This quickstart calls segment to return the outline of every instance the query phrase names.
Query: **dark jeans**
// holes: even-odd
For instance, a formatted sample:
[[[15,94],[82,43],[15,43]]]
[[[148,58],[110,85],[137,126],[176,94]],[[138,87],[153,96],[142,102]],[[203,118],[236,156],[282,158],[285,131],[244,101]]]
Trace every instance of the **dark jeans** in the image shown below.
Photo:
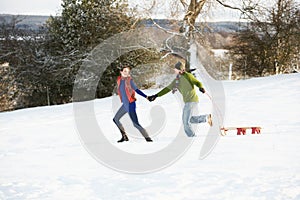
[[[138,129],[142,135],[146,138],[150,137],[149,136],[146,130],[139,124],[136,112],[134,109],[133,111],[129,112],[128,113],[132,122],[133,122],[134,127]],[[118,111],[117,112],[113,119],[114,122],[117,126],[121,132],[125,132],[125,130],[123,126],[120,121],[120,120],[127,112],[123,105],[122,105]]]

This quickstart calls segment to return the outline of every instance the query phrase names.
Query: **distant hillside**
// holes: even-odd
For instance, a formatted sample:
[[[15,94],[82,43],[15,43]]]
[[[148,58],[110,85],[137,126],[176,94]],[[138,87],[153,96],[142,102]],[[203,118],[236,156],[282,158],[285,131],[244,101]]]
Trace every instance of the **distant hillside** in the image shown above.
[[[217,49],[222,49],[226,47],[231,44],[233,34],[240,31],[242,26],[246,25],[245,23],[235,22],[208,22],[206,23],[196,23],[196,28],[201,28],[206,34],[206,36],[212,48]],[[10,23],[14,19],[18,19],[17,28],[28,30],[39,30],[40,27],[45,24],[45,23],[49,18],[49,16],[44,16],[22,15],[10,15],[0,14],[0,24],[5,23]],[[162,27],[166,29],[173,30],[179,30],[180,26],[182,25],[182,21],[163,19],[155,19],[153,20],[149,19],[145,19],[140,22],[141,26],[152,27],[156,27],[155,23]]]
[[[14,15],[0,14],[0,23],[9,23],[12,19],[17,17],[20,22],[16,23],[18,28],[27,29],[31,29],[35,30],[37,29],[45,23],[49,17],[50,16],[45,16],[23,15]],[[215,32],[225,32],[230,33],[238,31],[241,24],[242,23],[236,22],[209,22],[205,25],[209,28],[205,29],[208,31]],[[155,19],[154,22],[165,28],[173,29],[180,26],[182,22],[178,21],[165,19]],[[147,19],[142,21],[142,25],[143,24],[149,27],[154,26],[154,24],[152,20]],[[197,22],[196,26],[200,26],[199,22],[198,24]]]
[[[234,34],[244,28],[246,24],[245,22],[208,22],[206,23],[196,23],[196,25],[195,25],[197,29],[201,29],[204,33],[212,49],[225,49],[232,44],[232,39]],[[150,20],[152,19],[149,19],[142,21],[141,24],[146,26],[147,27],[155,27],[157,23],[160,27],[167,29],[175,30],[179,30],[182,24],[182,22],[181,21],[162,19],[158,19]]]
[[[27,29],[36,30],[44,24],[46,24],[45,23],[49,17],[50,16],[44,16],[26,15],[14,15],[0,14],[0,24],[5,23],[10,23],[13,19],[17,19],[18,20],[17,27],[23,29]]]
[[[236,32],[240,30],[241,25],[245,25],[245,23],[237,22],[227,22],[223,21],[225,22],[214,22],[200,23],[196,23],[196,27],[201,27],[199,26],[206,27],[205,30],[205,31],[210,32],[224,32],[231,33]],[[170,20],[166,19],[158,19],[150,20],[152,19],[147,19],[142,21],[142,24],[146,25],[148,27],[153,27],[156,25],[153,23],[159,24],[161,27],[171,29],[175,29],[180,27],[182,23],[181,21]]]

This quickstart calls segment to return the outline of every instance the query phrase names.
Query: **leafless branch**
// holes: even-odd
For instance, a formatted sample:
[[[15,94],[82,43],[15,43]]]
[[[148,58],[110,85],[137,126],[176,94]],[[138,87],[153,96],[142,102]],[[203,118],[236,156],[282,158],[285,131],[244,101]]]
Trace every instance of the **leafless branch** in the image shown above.
[[[198,15],[201,11],[203,7],[207,0],[203,0],[199,1],[197,4],[196,2],[195,9],[195,13]]]
[[[156,0],[151,1],[153,2],[151,6],[148,10],[152,10],[155,6],[156,4]]]
[[[256,20],[258,19],[257,16],[253,15],[253,10],[254,12],[257,8],[258,4],[256,4],[252,2],[254,4],[250,5],[245,5],[245,2],[242,3],[244,4],[242,8],[234,6],[232,6],[228,4],[226,4],[220,0],[216,0],[216,2],[217,2],[224,7],[227,8],[240,11],[242,15],[248,16],[246,17],[250,19],[255,18]]]
[[[219,0],[215,0],[224,7],[232,9],[241,11],[243,14],[244,11],[240,8],[236,7],[226,4]]]
[[[181,3],[185,9],[189,6],[188,5],[184,0],[180,0]]]
[[[149,12],[153,9],[154,9],[157,3],[156,4],[156,0],[152,0],[152,3],[150,7],[148,8],[141,6],[141,7],[144,11],[142,12]]]
[[[183,34],[182,34],[168,30],[162,27],[158,24],[151,18],[150,18],[154,25],[158,28],[162,30],[167,33],[174,35],[181,36],[183,36]]]

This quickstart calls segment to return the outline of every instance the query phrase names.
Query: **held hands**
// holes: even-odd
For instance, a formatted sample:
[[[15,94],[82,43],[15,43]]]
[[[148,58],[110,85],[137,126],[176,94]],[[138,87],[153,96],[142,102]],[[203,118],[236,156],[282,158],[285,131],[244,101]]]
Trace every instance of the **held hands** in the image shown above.
[[[206,92],[204,88],[199,88],[200,92],[205,93]]]
[[[150,102],[154,101],[158,96],[156,93],[155,95],[149,96],[147,98]]]

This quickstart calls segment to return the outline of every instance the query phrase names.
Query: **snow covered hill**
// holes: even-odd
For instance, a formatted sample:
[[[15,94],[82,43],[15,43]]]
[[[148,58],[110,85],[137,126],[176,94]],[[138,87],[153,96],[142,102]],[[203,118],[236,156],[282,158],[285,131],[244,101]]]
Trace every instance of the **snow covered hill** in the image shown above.
[[[244,126],[255,125],[263,127],[262,134],[249,134],[239,136],[233,131],[228,132],[227,136],[221,138],[209,156],[202,160],[198,159],[200,150],[209,128],[206,124],[196,126],[198,135],[189,150],[177,162],[155,173],[136,175],[117,172],[98,163],[83,147],[75,127],[73,111],[73,104],[27,109],[4,113],[0,113],[0,199],[46,199],[79,199],[97,200],[102,199],[118,200],[122,199],[169,200],[179,200],[183,199],[192,200],[228,200],[264,200],[275,199],[279,200],[300,199],[300,101],[300,74],[290,74],[239,81],[224,81],[226,104],[225,126]],[[112,120],[116,97],[107,98],[94,101],[96,117],[100,127],[109,141],[118,148],[131,153],[142,154],[154,152],[167,146],[174,138],[177,133],[181,123],[181,109],[178,102],[171,93],[151,103],[138,96],[137,109],[140,123],[146,127],[151,121],[149,112],[152,107],[159,105],[164,108],[167,120],[162,133],[153,136],[154,142],[150,144],[138,138],[139,134],[131,127],[126,127],[130,132],[130,141],[122,144],[115,143],[121,137]],[[210,101],[206,96],[199,93],[200,100],[199,107],[201,113],[210,112],[212,106]],[[158,90],[146,90],[146,94],[154,94]]]

